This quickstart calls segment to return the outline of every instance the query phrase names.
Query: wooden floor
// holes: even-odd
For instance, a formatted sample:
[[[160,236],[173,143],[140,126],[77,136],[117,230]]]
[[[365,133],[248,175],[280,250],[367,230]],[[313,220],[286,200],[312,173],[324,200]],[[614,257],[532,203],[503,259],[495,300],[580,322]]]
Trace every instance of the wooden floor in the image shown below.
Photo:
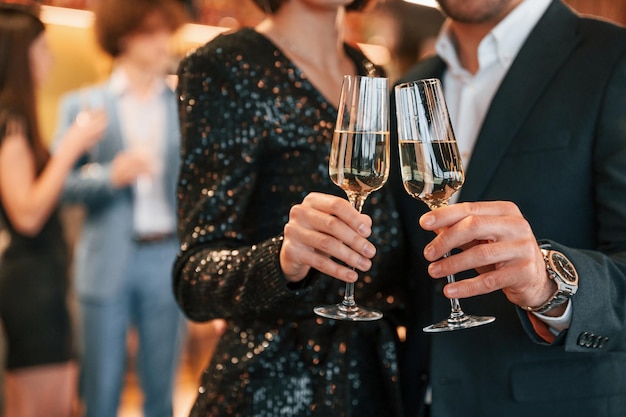
[[[174,398],[174,412],[173,417],[188,417],[190,408],[194,402],[197,386],[197,381],[193,378],[193,374],[182,365],[176,384]],[[142,395],[136,378],[133,373],[129,373],[124,391],[122,397],[122,401],[118,417],[143,417],[142,408]]]
[[[200,325],[196,324],[189,324],[188,335],[182,351],[180,366],[175,385],[174,402],[174,417],[187,417],[197,394],[198,382],[201,374],[209,360],[219,336],[221,323],[217,322]],[[118,417],[143,417],[142,410],[142,396],[137,377],[133,370],[131,359],[127,374]],[[128,349],[132,352],[134,342],[131,335]]]

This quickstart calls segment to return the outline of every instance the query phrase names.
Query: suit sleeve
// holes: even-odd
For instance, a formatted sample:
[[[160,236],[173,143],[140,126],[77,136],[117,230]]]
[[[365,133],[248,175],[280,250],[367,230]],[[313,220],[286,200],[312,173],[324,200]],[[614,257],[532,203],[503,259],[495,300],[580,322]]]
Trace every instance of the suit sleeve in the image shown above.
[[[605,86],[606,90],[598,116],[594,142],[593,168],[596,231],[596,250],[583,250],[572,248],[553,242],[553,247],[562,252],[573,262],[579,275],[579,291],[572,297],[573,314],[570,328],[562,332],[553,343],[558,344],[564,343],[566,350],[575,352],[604,351],[626,351],[626,162],[626,57],[622,56]],[[544,343],[532,329],[525,312],[521,312],[520,317],[525,328],[534,341]]]

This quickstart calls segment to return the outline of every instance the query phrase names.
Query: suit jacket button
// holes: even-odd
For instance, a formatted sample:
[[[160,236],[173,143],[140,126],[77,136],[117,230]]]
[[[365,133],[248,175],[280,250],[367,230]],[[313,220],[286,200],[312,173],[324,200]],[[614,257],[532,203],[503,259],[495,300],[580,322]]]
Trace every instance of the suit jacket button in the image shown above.
[[[591,345],[590,341],[592,337],[588,332],[582,332],[579,336],[577,341],[579,346],[585,347],[589,347]]]
[[[600,336],[596,335],[595,337],[594,335],[592,347],[595,348],[599,348],[601,343],[602,343],[603,338]]]

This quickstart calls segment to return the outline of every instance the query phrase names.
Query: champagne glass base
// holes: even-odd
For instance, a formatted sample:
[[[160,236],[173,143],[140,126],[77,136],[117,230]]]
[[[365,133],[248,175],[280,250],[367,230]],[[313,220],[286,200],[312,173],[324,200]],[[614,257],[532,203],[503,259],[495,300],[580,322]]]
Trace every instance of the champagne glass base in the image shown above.
[[[372,321],[380,319],[384,316],[381,312],[374,309],[370,309],[357,306],[348,306],[340,303],[340,304],[315,307],[314,312],[319,316],[331,319],[350,321]]]
[[[433,333],[459,330],[471,328],[491,323],[496,320],[494,316],[476,316],[464,314],[458,317],[450,317],[447,319],[423,328],[423,332],[429,332]]]

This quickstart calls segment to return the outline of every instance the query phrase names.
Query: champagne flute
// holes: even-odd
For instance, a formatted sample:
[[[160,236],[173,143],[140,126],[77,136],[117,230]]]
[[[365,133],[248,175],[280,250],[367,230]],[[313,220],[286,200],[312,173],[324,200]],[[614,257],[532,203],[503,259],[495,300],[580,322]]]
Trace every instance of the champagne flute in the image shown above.
[[[439,79],[424,79],[395,86],[397,122],[402,181],[405,189],[409,195],[426,203],[431,210],[447,205],[451,196],[460,189],[464,181],[464,174],[462,164]],[[458,298],[451,298],[451,313],[447,319],[424,328],[424,332],[442,332],[470,328],[493,322],[496,317],[488,316],[474,316],[463,313]],[[447,278],[448,283],[452,283],[456,279],[450,274]],[[450,256],[449,252],[444,257]]]
[[[366,199],[370,193],[382,187],[388,178],[390,153],[389,146],[389,86],[387,78],[377,77],[345,75],[343,81],[337,120],[331,150],[329,164],[329,173],[332,181],[345,191],[351,204],[360,212]],[[358,306],[355,301],[354,292],[354,283],[347,283],[343,300],[340,304],[315,307],[314,312],[323,317],[335,319],[355,321],[368,321],[380,319],[383,315],[379,311]]]
[[[76,122],[80,125],[84,126],[88,124],[92,114],[96,109],[93,102],[93,97],[91,97],[90,92],[84,87],[79,90],[78,94],[79,106],[79,111],[76,117]]]

